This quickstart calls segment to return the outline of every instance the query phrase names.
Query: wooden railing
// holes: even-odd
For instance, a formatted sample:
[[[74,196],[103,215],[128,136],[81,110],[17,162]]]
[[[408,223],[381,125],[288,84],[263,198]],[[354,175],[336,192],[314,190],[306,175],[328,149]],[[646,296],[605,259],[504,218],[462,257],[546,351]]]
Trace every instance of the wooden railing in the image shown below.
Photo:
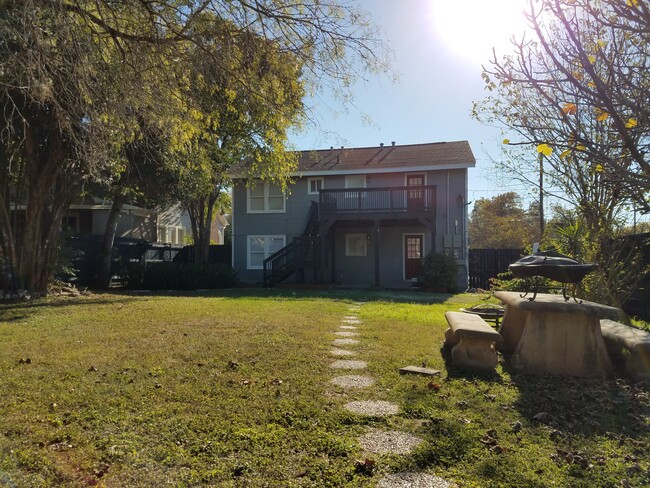
[[[374,213],[414,213],[431,212],[435,207],[435,186],[419,186],[415,187],[365,188],[330,190],[320,190],[320,207],[321,215],[330,215]]]

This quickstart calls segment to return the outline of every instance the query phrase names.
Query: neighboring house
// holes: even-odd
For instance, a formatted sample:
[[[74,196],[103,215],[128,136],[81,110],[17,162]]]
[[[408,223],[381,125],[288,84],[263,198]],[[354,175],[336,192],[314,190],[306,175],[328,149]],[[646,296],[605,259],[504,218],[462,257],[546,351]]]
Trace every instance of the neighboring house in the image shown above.
[[[210,232],[210,238],[211,244],[222,245],[225,243],[225,230],[229,223],[226,215],[219,213],[217,213],[212,222]]]
[[[467,287],[467,244],[466,240],[468,168],[475,166],[475,159],[467,141],[409,145],[396,145],[365,148],[346,148],[301,152],[297,172],[287,195],[272,183],[234,178],[232,219],[233,249],[233,267],[242,282],[265,282],[268,286],[283,281],[303,281],[367,287],[409,288],[420,274],[422,257],[432,251],[454,254],[459,265],[458,286]]]
[[[189,218],[186,212],[176,205],[164,210],[152,210],[125,204],[118,219],[116,233],[117,237],[140,239],[156,243],[165,243],[180,246],[184,245],[186,235],[191,235],[191,228]],[[74,201],[62,220],[62,229],[74,234],[85,235],[103,235],[106,229],[106,223],[112,207],[112,202],[95,197],[86,197]]]

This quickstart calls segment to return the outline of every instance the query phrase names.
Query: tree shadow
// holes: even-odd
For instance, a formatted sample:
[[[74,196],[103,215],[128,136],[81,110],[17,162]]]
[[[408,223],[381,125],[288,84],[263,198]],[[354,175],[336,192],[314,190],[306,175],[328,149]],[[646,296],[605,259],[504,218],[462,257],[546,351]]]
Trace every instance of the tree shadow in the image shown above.
[[[455,295],[432,293],[420,291],[359,289],[355,288],[347,289],[340,288],[332,289],[273,288],[251,288],[239,288],[207,290],[111,290],[111,293],[128,296],[201,297],[207,297],[261,299],[275,298],[288,299],[328,299],[349,300],[357,302],[384,302],[430,304],[442,304]]]
[[[509,373],[512,384],[518,388],[519,398],[513,405],[520,413],[522,417],[548,425],[566,434],[579,435],[587,437],[602,436],[637,438],[648,434],[649,428],[645,420],[650,417],[650,391],[647,382],[633,383],[621,377],[606,380],[568,377],[538,376],[521,372],[506,363],[503,370]]]

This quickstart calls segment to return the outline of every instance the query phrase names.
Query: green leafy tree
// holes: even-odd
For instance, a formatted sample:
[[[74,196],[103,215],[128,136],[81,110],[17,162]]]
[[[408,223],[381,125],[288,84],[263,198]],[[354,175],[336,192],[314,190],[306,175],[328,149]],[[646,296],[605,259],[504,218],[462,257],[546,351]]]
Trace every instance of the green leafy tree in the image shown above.
[[[335,1],[310,1],[298,4],[285,0],[260,0],[253,3],[236,0],[201,0],[193,3],[173,0],[0,0],[0,104],[3,108],[3,125],[0,129],[0,188],[3,206],[0,216],[1,242],[4,261],[21,285],[32,290],[45,290],[59,236],[61,218],[84,181],[117,181],[125,170],[123,147],[141,138],[141,119],[159,127],[171,127],[168,146],[174,154],[194,146],[197,164],[205,159],[197,141],[210,120],[188,100],[198,51],[204,53],[204,65],[214,65],[234,79],[238,77],[239,63],[228,63],[220,48],[227,52],[231,44],[241,45],[246,38],[265,39],[278,55],[292,55],[300,68],[301,79],[311,92],[328,86],[349,94],[350,82],[357,74],[384,68],[381,45],[366,18],[346,3]],[[273,93],[260,93],[243,78],[237,88],[274,106]],[[217,47],[214,34],[223,34]],[[260,169],[266,165],[266,160],[255,162]]]
[[[533,241],[539,241],[538,217],[533,213],[528,212],[523,209],[520,197],[515,192],[508,192],[489,199],[483,198],[477,200],[474,205],[468,227],[468,231],[470,242],[470,247],[474,249],[487,248],[508,248],[519,249],[531,245]]]
[[[229,172],[236,171],[242,174],[285,182],[285,178],[296,166],[296,154],[286,150],[286,133],[289,128],[299,126],[304,118],[304,83],[301,78],[302,67],[299,58],[292,54],[280,51],[275,44],[256,34],[248,33],[228,42],[232,37],[230,23],[223,23],[217,31],[218,22],[210,22],[209,27],[213,43],[210,47],[221,60],[218,64],[204,64],[205,50],[196,51],[189,86],[188,99],[202,122],[201,128],[182,154],[186,159],[177,195],[190,216],[197,263],[207,262],[210,241],[210,231],[216,204],[229,182]]]
[[[556,195],[579,208],[586,224],[592,228],[614,226],[619,209],[628,203],[646,210],[650,209],[650,165],[647,158],[650,141],[650,112],[647,101],[650,97],[650,16],[647,2],[611,0],[543,0],[529,3],[528,16],[533,38],[513,39],[514,53],[500,58],[495,56],[483,75],[491,95],[474,107],[474,115],[484,122],[501,125],[511,137],[505,141],[509,155],[507,167],[524,181],[535,182],[537,152],[544,155],[544,171],[550,186],[560,190]]]

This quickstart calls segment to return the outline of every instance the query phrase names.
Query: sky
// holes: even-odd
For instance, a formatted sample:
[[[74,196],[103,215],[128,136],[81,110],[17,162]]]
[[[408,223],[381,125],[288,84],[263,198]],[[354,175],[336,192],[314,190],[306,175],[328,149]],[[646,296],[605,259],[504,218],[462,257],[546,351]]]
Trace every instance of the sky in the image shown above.
[[[399,74],[399,81],[393,84],[386,76],[371,77],[354,85],[354,106],[343,110],[334,98],[324,95],[308,100],[316,108],[314,113],[320,127],[310,127],[304,132],[291,135],[290,142],[301,150],[346,146],[351,147],[377,146],[381,143],[412,144],[445,141],[468,140],[477,161],[476,167],[469,171],[469,201],[491,197],[507,191],[517,191],[528,202],[533,189],[514,182],[505,175],[497,178],[490,158],[499,159],[503,137],[497,129],[483,125],[471,118],[472,102],[481,100],[486,94],[480,66],[488,63],[494,45],[499,52],[511,52],[509,40],[513,33],[522,33],[526,27],[523,12],[527,0],[369,0],[359,0],[359,4],[380,28],[394,55],[393,69]]]

